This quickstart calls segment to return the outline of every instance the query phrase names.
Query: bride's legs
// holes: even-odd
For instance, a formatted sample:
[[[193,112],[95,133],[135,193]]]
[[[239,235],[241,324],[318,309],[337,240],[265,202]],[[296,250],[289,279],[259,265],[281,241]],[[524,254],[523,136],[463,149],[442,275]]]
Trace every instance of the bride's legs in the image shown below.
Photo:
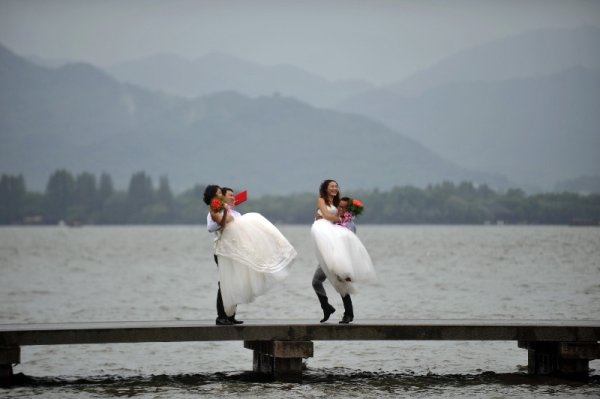
[[[314,290],[317,295],[321,305],[323,311],[324,317],[319,321],[322,323],[328,320],[331,314],[335,313],[335,308],[329,304],[327,295],[323,285],[323,283],[327,277],[320,267],[318,267],[313,276],[312,285]]]

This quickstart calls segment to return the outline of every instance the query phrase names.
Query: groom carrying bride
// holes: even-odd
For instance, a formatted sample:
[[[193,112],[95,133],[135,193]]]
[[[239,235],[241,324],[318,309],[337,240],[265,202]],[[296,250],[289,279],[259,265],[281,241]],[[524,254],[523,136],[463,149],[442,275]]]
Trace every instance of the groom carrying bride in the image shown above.
[[[242,215],[233,209],[236,199],[231,189],[225,188],[221,189],[217,186],[207,186],[204,195],[204,201],[209,207],[209,213],[207,217],[207,226],[209,231],[215,233],[215,258],[219,271],[219,292],[217,302],[218,317],[216,321],[216,325],[230,325],[235,323],[235,312],[238,304],[252,302],[256,297],[265,293],[275,284],[282,282],[288,275],[290,266],[297,254],[293,247],[277,228],[261,215],[253,212]]]
[[[339,187],[335,180],[328,179],[322,182],[319,189],[319,197],[317,203],[317,215],[311,229],[311,235],[319,264],[313,276],[312,284],[319,300],[323,311],[323,318],[319,321],[322,323],[328,320],[331,314],[335,313],[335,308],[329,304],[323,284],[326,278],[341,296],[344,304],[344,315],[339,323],[347,324],[353,321],[354,315],[352,302],[350,294],[355,292],[354,282],[363,282],[374,281],[376,277],[371,259],[366,249],[356,235],[353,217],[361,213],[364,207],[360,201],[345,197],[340,200]]]
[[[335,308],[329,304],[327,295],[323,284],[327,277],[324,271],[319,265],[314,273],[312,283],[313,288],[319,299],[325,316],[319,321],[322,323],[328,320],[331,314],[335,313]],[[354,316],[352,301],[349,293],[341,297],[344,305],[344,315],[340,324],[347,324],[353,320]],[[342,197],[339,202],[338,208],[338,215],[342,221],[347,211],[350,199],[347,197]],[[356,234],[356,227],[352,219],[343,224],[347,228]],[[323,217],[317,216],[317,220]]]
[[[213,198],[224,196],[226,202],[230,203],[232,207],[235,203],[230,201],[232,197],[235,202],[235,197],[232,189],[226,187],[222,188],[216,185],[210,185],[206,187],[203,200],[208,206]],[[225,325],[242,324],[243,322],[235,319],[235,314],[229,318],[224,309],[220,285],[218,282],[218,289],[216,306],[217,308],[217,314],[216,325]],[[207,215],[207,230],[214,235],[215,250],[216,248],[216,244],[219,237],[221,226],[213,220],[209,211]],[[241,216],[241,214],[232,208],[230,211],[234,218]],[[214,254],[214,259],[218,268],[218,258],[216,254]]]

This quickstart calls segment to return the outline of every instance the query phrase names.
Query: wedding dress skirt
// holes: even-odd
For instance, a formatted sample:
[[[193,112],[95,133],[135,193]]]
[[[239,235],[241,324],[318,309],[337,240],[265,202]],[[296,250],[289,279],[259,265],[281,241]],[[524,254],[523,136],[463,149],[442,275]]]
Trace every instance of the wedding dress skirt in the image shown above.
[[[316,250],[317,258],[321,268],[334,288],[343,296],[355,292],[354,282],[375,282],[376,276],[372,261],[365,247],[356,235],[346,227],[334,224],[324,219],[320,219],[314,222],[311,229],[311,234]]]
[[[215,252],[218,257],[218,264],[221,293],[226,314],[231,317],[235,312],[236,305],[251,302],[258,296],[264,293],[276,283],[284,280],[289,275],[289,268],[297,253],[289,242],[274,225],[258,213],[246,213],[225,226],[217,243]]]

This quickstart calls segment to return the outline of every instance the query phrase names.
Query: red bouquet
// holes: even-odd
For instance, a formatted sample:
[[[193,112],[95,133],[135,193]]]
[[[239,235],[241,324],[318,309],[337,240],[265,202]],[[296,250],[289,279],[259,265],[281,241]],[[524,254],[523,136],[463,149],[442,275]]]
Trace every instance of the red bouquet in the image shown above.
[[[211,211],[215,212],[216,213],[220,212],[225,208],[225,204],[224,197],[220,196],[216,196],[211,200],[210,207]]]

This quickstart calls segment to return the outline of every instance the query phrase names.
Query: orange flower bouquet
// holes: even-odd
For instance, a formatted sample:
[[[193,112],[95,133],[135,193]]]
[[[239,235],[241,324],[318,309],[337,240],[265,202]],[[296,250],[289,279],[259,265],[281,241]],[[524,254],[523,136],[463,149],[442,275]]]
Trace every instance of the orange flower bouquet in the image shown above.
[[[347,211],[348,212],[354,217],[358,216],[363,213],[364,208],[364,204],[360,201],[356,199],[350,199]]]

